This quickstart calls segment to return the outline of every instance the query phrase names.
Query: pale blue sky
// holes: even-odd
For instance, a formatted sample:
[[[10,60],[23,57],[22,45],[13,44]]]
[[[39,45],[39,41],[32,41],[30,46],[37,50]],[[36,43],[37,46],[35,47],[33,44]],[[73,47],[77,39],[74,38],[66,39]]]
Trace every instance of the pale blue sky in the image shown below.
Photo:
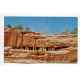
[[[69,30],[67,31],[72,31],[76,26],[77,28],[77,22],[78,24],[77,17],[27,17],[19,16],[21,17],[17,16],[5,16],[4,19],[4,25],[8,25],[9,24],[13,26],[18,25],[23,25],[25,27],[30,27],[32,31],[42,32],[53,33],[59,33],[64,31],[65,27]]]

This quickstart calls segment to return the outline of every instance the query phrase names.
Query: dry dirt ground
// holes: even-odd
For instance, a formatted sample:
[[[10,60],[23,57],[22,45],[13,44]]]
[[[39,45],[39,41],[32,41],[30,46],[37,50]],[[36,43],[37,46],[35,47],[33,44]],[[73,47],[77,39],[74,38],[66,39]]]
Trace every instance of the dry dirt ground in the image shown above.
[[[38,60],[30,59],[23,59],[19,58],[21,59],[16,58],[12,59],[13,58],[6,58],[5,61],[5,63],[22,63],[26,64],[24,63],[28,64],[32,64],[43,63],[48,63],[45,61]]]
[[[70,49],[67,48],[66,50],[54,51],[52,52],[54,53],[43,53],[45,54],[38,53],[34,54],[36,53],[26,53],[22,52],[24,53],[20,52],[22,53],[17,52],[16,53],[14,49],[14,53],[12,52],[7,53],[7,51],[4,56],[5,57],[5,61],[4,59],[5,63],[25,63],[29,64],[32,63],[30,64],[37,63],[76,63],[77,61],[77,50],[75,49],[73,50],[72,48]]]

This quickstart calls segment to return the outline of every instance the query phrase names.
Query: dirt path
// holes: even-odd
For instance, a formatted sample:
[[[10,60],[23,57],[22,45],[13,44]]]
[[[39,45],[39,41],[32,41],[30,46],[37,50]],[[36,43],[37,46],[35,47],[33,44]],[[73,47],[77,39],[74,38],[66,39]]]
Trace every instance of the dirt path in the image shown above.
[[[37,64],[42,63],[46,63],[48,62],[39,60],[27,59],[15,59],[17,58],[13,59],[7,58],[5,59],[5,63],[22,63],[31,64],[35,64],[39,63]]]

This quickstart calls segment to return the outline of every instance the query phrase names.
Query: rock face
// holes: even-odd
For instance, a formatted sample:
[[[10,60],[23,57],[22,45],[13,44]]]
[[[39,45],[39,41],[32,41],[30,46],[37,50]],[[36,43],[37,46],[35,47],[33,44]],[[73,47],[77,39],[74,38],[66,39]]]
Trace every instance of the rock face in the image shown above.
[[[22,46],[22,42],[23,44],[22,39],[23,35],[22,32],[19,31],[13,28],[11,30],[10,28],[7,32],[6,30],[4,34],[4,39],[5,43],[4,44],[5,46],[9,46],[13,48],[23,47]]]
[[[23,57],[25,60],[26,62],[29,59],[38,61],[39,59],[39,61],[52,62],[77,62],[77,51],[73,49],[75,48],[75,47],[77,42],[76,40],[74,41],[74,39],[70,37],[71,38],[65,37],[66,38],[61,37],[60,39],[60,37],[56,37],[56,38],[49,36],[51,37],[44,37],[41,35],[39,34],[41,33],[31,32],[25,32],[18,30],[14,28],[9,28],[11,29],[5,30],[4,37],[4,42],[5,40],[4,44],[6,48],[4,57],[6,58],[4,59],[11,59],[9,60],[8,61],[12,60],[11,61],[13,60],[14,62],[14,57],[16,62],[17,62],[17,60],[20,62],[21,61],[23,61],[24,64],[24,62]],[[62,42],[57,42],[57,41],[61,41]],[[75,44],[74,46],[73,43],[74,43]],[[25,48],[27,49],[22,49]],[[65,51],[67,50],[68,52]],[[19,60],[18,59],[20,59],[20,61]],[[76,42],[76,43],[75,43],[74,42]]]
[[[33,47],[38,49],[39,48],[46,48],[46,50],[54,49],[58,49],[70,47],[72,44],[71,44],[73,40],[73,38],[67,38],[69,37],[63,38],[63,36],[60,40],[57,36],[56,40],[55,38],[47,37],[45,35],[45,37],[40,34],[41,33],[33,32],[24,32],[19,30],[15,28],[11,28],[7,30],[5,30],[4,39],[5,43],[4,41],[5,44],[4,45],[9,47],[16,48],[33,48]],[[59,42],[60,41],[62,42]]]
[[[5,31],[4,40],[5,40],[5,44],[3,45],[7,46],[11,46],[10,47],[14,46],[15,47],[16,46],[17,36],[18,34],[16,30],[14,29],[10,29],[7,31]]]
[[[33,38],[34,35],[34,38],[36,34],[39,39],[39,37],[40,33],[30,32],[25,32],[19,31],[16,29],[12,28],[12,29],[5,30],[4,37],[4,41],[5,41],[4,45],[7,46],[9,46],[13,48],[19,48],[26,47],[24,48],[29,47],[33,47],[33,43],[34,44],[37,46],[43,46],[41,45],[39,44],[43,42],[44,44],[43,40],[40,39],[39,41],[37,38],[37,40]],[[36,42],[35,43],[35,41],[36,41]]]

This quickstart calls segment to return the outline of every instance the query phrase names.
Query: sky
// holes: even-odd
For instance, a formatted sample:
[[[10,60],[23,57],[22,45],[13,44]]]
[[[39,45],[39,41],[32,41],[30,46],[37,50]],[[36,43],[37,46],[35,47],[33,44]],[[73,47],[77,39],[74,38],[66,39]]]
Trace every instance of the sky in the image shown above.
[[[9,24],[13,26],[18,25],[22,25],[24,27],[31,27],[29,28],[33,31],[45,33],[50,33],[48,34],[52,33],[51,34],[64,32],[65,28],[69,31],[73,31],[74,28],[77,27],[77,22],[78,24],[77,19],[77,17],[27,17],[23,16],[25,17],[21,16],[5,16],[4,19],[4,25],[8,25]]]

